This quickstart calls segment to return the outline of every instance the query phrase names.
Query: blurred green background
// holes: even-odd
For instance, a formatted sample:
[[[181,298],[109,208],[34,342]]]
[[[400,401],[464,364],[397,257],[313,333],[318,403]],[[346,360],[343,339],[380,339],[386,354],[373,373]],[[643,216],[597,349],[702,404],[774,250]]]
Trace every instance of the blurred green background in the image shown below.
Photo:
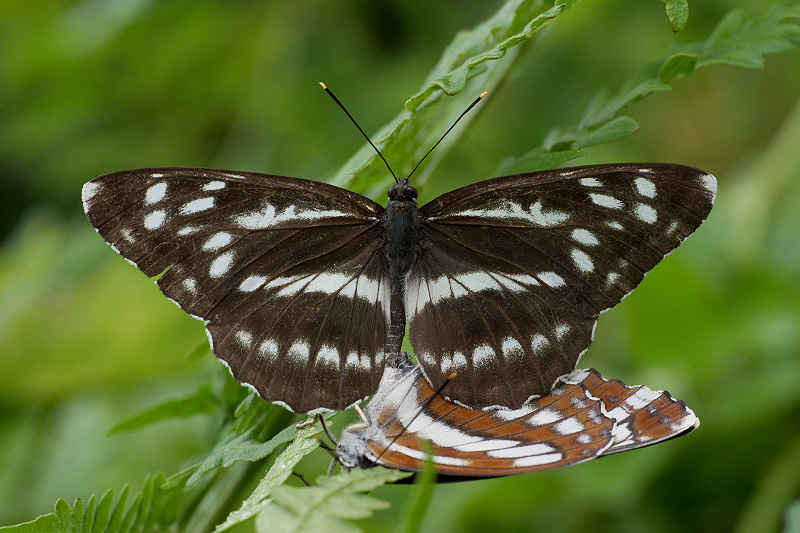
[[[477,25],[497,9],[501,2],[446,0],[255,2],[96,0],[39,2],[0,1],[0,526],[27,520],[51,510],[56,498],[72,499],[139,482],[146,473],[161,469],[169,474],[212,442],[212,420],[200,417],[107,437],[113,423],[164,398],[187,394],[219,370],[213,357],[189,360],[184,356],[205,338],[202,326],[163,298],[155,285],[106,246],[81,213],[80,186],[92,176],[142,166],[207,166],[266,172],[325,180],[363,143],[356,130],[316,84],[324,79],[369,133],[393,117],[417,89],[457,30]],[[592,149],[580,164],[623,161],[665,161],[698,166],[719,177],[717,206],[697,234],[648,276],[635,293],[600,319],[595,343],[581,362],[608,376],[667,390],[688,403],[701,418],[701,429],[676,441],[566,469],[503,479],[437,486],[424,531],[776,531],[787,503],[800,497],[800,81],[800,51],[768,56],[765,70],[711,66],[676,84],[673,92],[655,94],[626,111],[642,125],[638,133],[621,142]],[[760,0],[695,0],[686,30],[674,36],[660,1],[597,0],[581,3],[556,21],[518,60],[503,84],[482,104],[469,132],[439,165],[421,197],[422,203],[456,186],[488,178],[501,159],[533,149],[553,126],[574,124],[598,88],[614,89],[648,61],[663,57],[671,42],[704,39],[724,14],[737,6],[753,17],[763,15],[771,3]],[[376,495],[397,504],[359,525],[375,532],[394,525],[402,514],[408,487],[383,487]],[[320,473],[328,457],[320,451],[318,460]]]

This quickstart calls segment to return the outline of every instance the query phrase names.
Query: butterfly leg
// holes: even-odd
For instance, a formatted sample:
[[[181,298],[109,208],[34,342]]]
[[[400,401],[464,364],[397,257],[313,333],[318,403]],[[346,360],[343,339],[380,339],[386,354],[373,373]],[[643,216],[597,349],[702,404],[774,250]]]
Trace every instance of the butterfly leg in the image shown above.
[[[334,445],[339,446],[339,442],[336,438],[332,433],[326,423],[323,416],[321,414],[317,414],[318,417],[323,429],[327,436],[334,444]]]

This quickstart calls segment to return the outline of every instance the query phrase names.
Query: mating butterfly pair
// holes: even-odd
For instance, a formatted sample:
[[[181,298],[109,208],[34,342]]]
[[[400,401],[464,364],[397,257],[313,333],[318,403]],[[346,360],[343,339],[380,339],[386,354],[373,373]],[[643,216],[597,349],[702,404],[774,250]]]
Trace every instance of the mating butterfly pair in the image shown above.
[[[231,171],[181,168],[146,169],[118,172],[98,177],[83,186],[83,205],[92,224],[115,250],[156,281],[164,294],[193,316],[204,321],[214,353],[229,366],[234,376],[266,399],[302,412],[344,408],[376,392],[384,367],[384,354],[398,355],[408,317],[412,347],[426,376],[435,384],[456,370],[460,376],[449,385],[445,396],[475,409],[497,406],[517,409],[530,399],[548,394],[559,377],[572,372],[592,338],[598,315],[628,295],[650,269],[694,231],[709,214],[717,190],[714,177],[698,169],[670,164],[610,164],[543,171],[486,180],[445,194],[417,209],[416,192],[406,178],[390,189],[387,208],[348,190],[304,179]]]
[[[377,392],[365,409],[363,422],[347,427],[337,445],[336,458],[345,468],[381,466],[411,471],[423,470],[429,453],[438,475],[462,478],[505,476],[571,465],[607,455],[650,445],[685,434],[699,426],[699,420],[685,404],[663,391],[654,391],[644,386],[629,387],[617,380],[606,380],[594,369],[576,370],[558,380],[551,392],[515,410],[473,410],[447,401],[430,386],[420,370],[405,359],[400,365],[387,367]]]

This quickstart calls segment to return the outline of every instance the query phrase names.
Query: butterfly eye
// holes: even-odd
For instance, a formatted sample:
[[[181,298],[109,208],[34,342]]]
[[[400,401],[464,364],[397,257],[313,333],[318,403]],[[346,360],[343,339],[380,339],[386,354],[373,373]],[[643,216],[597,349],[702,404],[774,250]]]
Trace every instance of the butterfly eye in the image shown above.
[[[405,196],[408,198],[412,199],[416,199],[418,195],[417,190],[412,186],[408,186],[405,192]]]
[[[391,199],[396,199],[398,195],[398,191],[396,186],[393,186],[389,188],[388,193],[388,197]]]

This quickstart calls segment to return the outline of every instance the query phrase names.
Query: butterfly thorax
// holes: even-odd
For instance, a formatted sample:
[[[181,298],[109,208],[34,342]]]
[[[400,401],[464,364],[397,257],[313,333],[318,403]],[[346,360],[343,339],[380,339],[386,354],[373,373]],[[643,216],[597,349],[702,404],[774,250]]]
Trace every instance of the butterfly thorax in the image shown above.
[[[385,214],[386,234],[386,253],[391,277],[402,276],[411,269],[417,257],[420,226],[417,205],[417,190],[406,182],[402,182],[390,188],[388,193],[389,199]]]

